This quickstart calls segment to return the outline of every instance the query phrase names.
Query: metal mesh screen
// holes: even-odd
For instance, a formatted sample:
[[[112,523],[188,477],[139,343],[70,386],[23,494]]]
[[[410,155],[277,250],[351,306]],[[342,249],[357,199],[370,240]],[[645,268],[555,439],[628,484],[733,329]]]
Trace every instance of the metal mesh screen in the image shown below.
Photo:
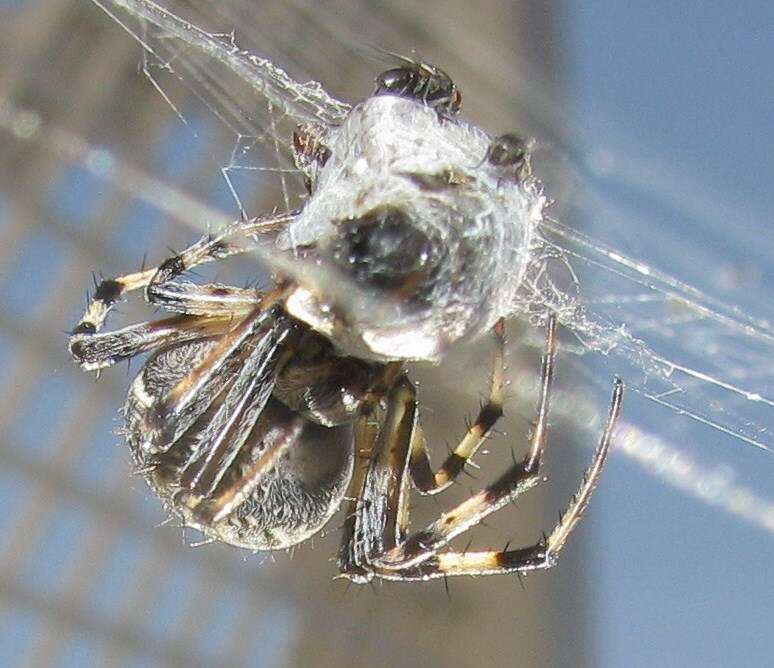
[[[0,546],[0,664],[5,665],[350,665],[543,665],[564,661],[548,636],[571,627],[574,640],[560,651],[574,651],[575,666],[582,662],[583,626],[571,617],[582,576],[569,560],[557,578],[534,580],[523,594],[515,582],[454,582],[449,596],[441,585],[350,590],[330,580],[337,537],[335,531],[290,555],[252,555],[221,546],[188,547],[196,537],[162,524],[166,517],[140,478],[129,478],[128,458],[115,431],[129,376],[117,368],[95,380],[79,372],[66,356],[64,331],[77,320],[92,269],[110,274],[135,270],[146,251],[152,263],[164,259],[166,244],[185,244],[195,235],[164,220],[159,213],[53,156],[44,144],[16,143],[4,136],[0,156],[0,499],[3,542]],[[71,0],[0,3],[0,95],[42,113],[45,120],[89,139],[191,193],[209,193],[222,186],[221,177],[198,155],[187,155],[177,139],[181,124],[146,78],[138,74],[139,48],[91,3]],[[548,43],[553,23],[552,14],[531,12],[509,3],[492,3],[487,12],[468,9],[465,3],[323,3],[261,3],[262,54],[275,58],[297,76],[318,78],[339,96],[362,97],[378,66],[361,59],[347,43],[363,36],[396,50],[414,48],[470,81],[465,94],[472,114],[495,127],[512,128],[520,115],[511,91],[495,89],[480,74],[496,67],[501,81],[508,81],[510,62],[492,55],[512,53],[514,40],[531,50]],[[436,426],[458,424],[474,406],[427,415]],[[538,494],[530,508],[537,513],[542,503]],[[213,152],[223,138],[212,134]],[[541,64],[549,72],[554,64],[543,58]],[[551,633],[543,631],[549,613]]]

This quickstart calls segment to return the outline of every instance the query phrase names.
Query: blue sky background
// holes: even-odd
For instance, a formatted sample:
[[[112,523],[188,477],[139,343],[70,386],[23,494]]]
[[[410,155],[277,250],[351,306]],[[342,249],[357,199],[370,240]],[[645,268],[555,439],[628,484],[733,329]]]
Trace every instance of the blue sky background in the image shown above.
[[[762,317],[771,317],[774,195],[774,69],[770,66],[774,36],[774,5],[769,2],[568,2],[562,23],[568,39],[569,103],[586,145],[604,149],[623,162],[663,167],[650,184],[626,182],[630,165],[605,177],[590,169],[586,175],[619,210],[639,216],[632,230],[625,221],[589,215],[589,231],[607,242],[729,302],[743,305]],[[774,651],[771,617],[774,606],[774,542],[772,536],[654,482],[629,465],[614,460],[593,503],[605,519],[595,526],[592,604],[599,666],[768,666]],[[626,408],[628,417],[712,462],[724,461],[734,467],[736,479],[757,488],[769,499],[774,489],[774,459],[711,430],[676,419],[635,397]],[[724,266],[743,267],[740,283],[729,287],[719,274]],[[684,212],[671,206],[660,179],[664,176],[678,197],[686,198]],[[710,262],[692,262],[697,248],[716,260]]]

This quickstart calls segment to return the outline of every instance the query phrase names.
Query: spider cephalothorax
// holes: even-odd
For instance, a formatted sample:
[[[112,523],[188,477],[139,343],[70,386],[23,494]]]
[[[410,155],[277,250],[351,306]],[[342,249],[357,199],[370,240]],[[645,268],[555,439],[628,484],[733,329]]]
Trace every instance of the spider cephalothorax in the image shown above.
[[[338,564],[343,575],[359,583],[377,578],[410,581],[452,575],[518,572],[551,567],[585,508],[602,468],[621,406],[622,384],[615,382],[610,414],[591,467],[563,518],[545,539],[526,549],[456,553],[449,542],[539,482],[556,348],[556,320],[549,315],[537,415],[525,455],[490,485],[419,531],[409,531],[409,483],[422,494],[436,494],[449,486],[480,447],[502,414],[504,316],[508,314],[530,258],[530,245],[545,204],[539,184],[529,174],[528,145],[513,134],[494,139],[455,118],[461,98],[451,79],[436,67],[415,63],[379,75],[376,94],[353,108],[341,126],[300,126],[293,140],[296,163],[307,182],[309,195],[303,209],[235,222],[152,269],[102,281],[70,338],[70,353],[85,370],[101,369],[144,352],[152,352],[132,383],[125,408],[125,435],[137,466],[172,514],[211,538],[250,549],[281,549],[301,542],[322,528],[355,485]],[[435,472],[431,467],[421,426],[416,391],[404,368],[407,360],[439,361],[449,345],[493,332],[496,350],[488,401],[455,449]],[[325,268],[328,285],[308,273],[276,277],[276,284],[265,291],[183,281],[179,277],[201,263],[222,260],[261,244],[274,244],[275,252]],[[144,289],[146,301],[174,315],[108,332],[100,331],[111,308],[130,290]],[[352,483],[355,452],[369,455],[368,465]]]

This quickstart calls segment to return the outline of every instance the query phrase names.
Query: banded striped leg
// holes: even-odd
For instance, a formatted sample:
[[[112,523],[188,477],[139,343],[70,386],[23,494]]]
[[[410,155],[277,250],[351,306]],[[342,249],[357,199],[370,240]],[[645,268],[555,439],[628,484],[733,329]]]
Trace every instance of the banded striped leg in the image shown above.
[[[293,346],[282,347],[289,330],[284,323],[277,322],[258,332],[251,338],[246,348],[249,352],[232,382],[223,390],[201,420],[193,425],[186,438],[196,443],[181,469],[179,502],[189,508],[197,521],[205,525],[220,522],[247,498],[265,473],[299,436],[303,425],[303,419],[296,414],[280,427],[276,420],[263,421],[258,434],[254,430],[262,415],[274,388],[274,380],[281,367],[295,351]],[[237,457],[241,462],[240,466],[231,467]]]
[[[122,329],[85,336],[74,337],[70,344],[70,353],[81,368],[86,371],[99,370],[135,356],[158,348],[225,333],[232,327],[234,314],[228,316],[202,317],[180,315],[155,321],[148,321],[128,326]]]
[[[301,417],[284,408],[279,411],[269,405],[277,375],[290,357],[297,353],[295,329],[277,308],[256,310],[223,335],[162,350],[148,361],[132,384],[126,410],[126,436],[140,470],[159,493],[183,519],[185,524],[225,539],[228,534],[228,518],[251,494],[276,461],[300,436],[304,423]]]
[[[247,315],[261,305],[265,296],[255,290],[246,290],[225,286],[166,283],[161,287],[170,292],[174,291],[175,306],[168,310],[183,311],[181,315],[157,321],[147,321],[113,331],[71,335],[69,342],[69,353],[84,371],[97,370],[111,366],[120,361],[161,346],[193,340],[197,338],[224,333],[238,319]],[[180,304],[187,304],[186,308],[179,308]]]
[[[240,467],[239,474],[235,479],[223,482],[223,478],[232,462],[240,455],[245,459],[244,452],[247,449],[253,450],[258,439],[251,430],[255,425],[254,419],[249,429],[245,427],[245,435],[233,452],[231,457],[222,459],[208,466],[204,471],[208,476],[210,490],[205,494],[200,494],[196,489],[184,492],[185,498],[181,499],[192,512],[192,517],[203,526],[211,526],[222,521],[243,503],[253,492],[267,473],[285,452],[296,443],[302,432],[304,422],[300,416],[295,415],[290,423],[279,429],[275,426],[271,431],[261,435],[260,454],[246,466]]]
[[[155,285],[146,296],[151,302],[179,311],[185,307],[187,313],[202,313],[194,309],[195,305],[203,300],[202,309],[213,303],[213,297],[224,297],[216,292],[222,286],[196,286],[202,293],[196,296],[194,289],[188,288],[188,297],[201,297],[200,301],[189,299],[188,305],[179,301],[181,292],[173,287],[166,291],[156,286],[171,281],[174,277],[203,263],[222,259],[248,251],[250,246],[234,245],[229,241],[236,237],[246,237],[253,240],[262,234],[282,230],[298,213],[290,212],[241,221],[236,221],[215,234],[205,236],[178,255],[170,258],[157,267],[126,275],[102,280],[89,300],[84,314],[72,332],[71,343],[98,332],[102,327],[112,307],[127,293]],[[234,287],[232,295],[239,291]],[[178,308],[173,308],[177,302]]]
[[[522,485],[514,484],[514,479],[520,477],[517,471],[510,472],[480,495],[473,498],[406,542],[409,549],[400,554],[400,548],[396,549],[377,565],[374,571],[380,578],[404,581],[424,580],[459,575],[485,575],[528,572],[550,568],[555,565],[568,537],[582,517],[600,477],[610,445],[613,431],[620,415],[623,396],[623,383],[617,379],[614,384],[609,416],[591,465],[585,473],[581,486],[563,515],[548,537],[529,547],[515,550],[468,552],[438,552],[439,548],[447,543],[450,537],[444,524],[455,524],[454,513],[468,511],[467,504],[477,505],[479,509],[469,527],[503,505],[502,500],[510,500],[527,488],[537,484],[537,479],[522,478]],[[419,546],[427,558],[418,562],[409,556],[411,548]],[[503,489],[510,490],[503,496]]]
[[[534,426],[530,435],[528,453],[521,462],[515,462],[499,480],[443,515],[434,523],[411,536],[399,546],[385,552],[377,561],[387,569],[409,567],[426,559],[456,536],[479,523],[487,516],[513,500],[521,493],[540,483],[539,470],[547,438],[547,424],[550,396],[554,373],[556,349],[556,319],[552,315],[548,320],[546,332],[546,345],[541,363],[540,390]]]
[[[415,389],[406,376],[401,377],[392,386],[387,395],[387,412],[377,438],[369,468],[353,506],[352,514],[348,520],[339,559],[339,568],[344,575],[356,581],[367,581],[371,576],[372,562],[405,540],[409,518],[408,471],[421,493],[434,494],[447,488],[462,471],[467,460],[477,451],[502,413],[504,381],[504,323],[500,320],[494,328],[496,348],[488,402],[482,408],[476,421],[438,471],[433,474],[419,422]],[[551,327],[550,345],[553,350],[555,326]]]
[[[503,413],[504,387],[505,383],[504,362],[504,347],[505,343],[504,322],[501,318],[494,327],[495,351],[488,399],[481,408],[475,422],[468,427],[465,435],[455,449],[448,456],[437,472],[433,473],[422,428],[417,419],[411,438],[411,447],[409,468],[414,484],[421,494],[433,495],[447,489],[464,469],[465,464],[471,459],[486,440],[489,434]]]
[[[371,576],[371,561],[404,540],[408,522],[408,485],[407,468],[411,435],[415,423],[416,407],[414,388],[405,374],[396,381],[387,396],[387,411],[374,445],[371,458],[357,498],[354,502],[354,512],[349,519],[339,557],[338,564],[342,574],[357,582],[367,582]]]
[[[502,413],[504,378],[504,324],[500,320],[494,328],[496,345],[489,400],[482,408],[477,419],[437,473],[432,472],[419,422],[415,389],[406,376],[401,377],[392,386],[387,396],[387,411],[376,442],[373,456],[352,516],[349,521],[350,530],[346,532],[339,559],[339,567],[344,575],[356,581],[366,581],[372,576],[373,562],[405,541],[409,518],[408,471],[421,492],[429,494],[437,493],[448,487],[463,469],[465,463],[478,449]],[[554,359],[555,324],[549,326],[549,351],[545,359]],[[537,432],[544,433],[542,426]]]
[[[398,384],[389,397],[390,407],[369,475],[372,479],[365,482],[355,521],[352,543],[347,552],[355,557],[357,569],[342,568],[344,574],[356,581],[366,581],[374,576],[394,580],[412,580],[453,575],[521,571],[547,567],[553,564],[567,537],[581,516],[601,472],[613,429],[619,415],[623,389],[621,381],[616,382],[609,420],[593,462],[576,497],[562,520],[546,542],[525,550],[463,554],[438,552],[453,539],[540,482],[538,474],[546,439],[546,427],[555,353],[556,325],[553,317],[548,323],[546,348],[541,367],[541,388],[536,420],[526,458],[514,465],[496,482],[458,506],[424,529],[404,540],[409,508],[405,500],[405,466],[395,460],[407,450],[406,428],[416,419],[413,392],[405,391],[410,384]],[[352,565],[339,561],[342,566]]]
[[[364,581],[368,580],[367,571],[359,565],[366,562],[362,537],[356,540],[357,531],[362,531],[361,524],[358,518],[359,495],[348,499],[346,517],[342,529],[342,540],[338,560],[339,569],[343,576],[347,576],[354,580]],[[361,490],[370,467],[369,462],[378,436],[378,426],[370,416],[363,416],[355,422],[353,440],[356,458],[350,489],[355,490],[355,495]]]
[[[294,349],[285,346],[291,329],[287,321],[273,309],[258,309],[216,340],[210,340],[190,361],[191,367],[171,385],[167,381],[161,385],[154,378],[156,371],[143,367],[129,395],[136,398],[132,416],[133,447],[144,465],[152,466],[174,460],[174,466],[181,471],[181,487],[198,497],[206,497],[219,480],[215,470],[224,470],[239,448],[262,411],[273,390],[276,373]],[[183,346],[181,354],[187,354],[193,349]]]
[[[162,394],[154,394],[145,403],[142,424],[143,441],[137,447],[147,455],[167,451],[187,429],[202,415],[221,393],[247,365],[247,361],[255,356],[260,360],[262,356],[273,357],[290,330],[286,321],[275,307],[265,308],[259,307],[216,340],[208,351],[196,362],[188,373]]]

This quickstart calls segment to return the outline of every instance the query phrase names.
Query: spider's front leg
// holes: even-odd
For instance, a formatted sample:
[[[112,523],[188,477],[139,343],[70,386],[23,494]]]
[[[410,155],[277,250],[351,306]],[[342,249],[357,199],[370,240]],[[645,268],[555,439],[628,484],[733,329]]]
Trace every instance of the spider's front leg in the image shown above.
[[[117,330],[86,335],[72,335],[69,344],[70,353],[83,371],[97,371],[112,366],[121,361],[130,359],[140,354],[166,346],[178,344],[225,333],[233,326],[233,319],[229,317],[196,317],[181,315],[154,321],[147,321],[131,325]]]
[[[91,297],[84,314],[70,336],[69,349],[76,362],[85,370],[97,370],[160,346],[192,340],[207,335],[215,335],[227,331],[232,321],[248,314],[262,302],[263,296],[256,291],[221,285],[199,285],[189,282],[177,283],[172,279],[203,263],[221,259],[247,251],[250,247],[229,243],[235,236],[242,236],[250,239],[283,228],[295,214],[291,213],[234,222],[215,235],[203,237],[178,255],[170,258],[157,267],[128,275],[102,280]],[[139,289],[145,289],[147,302],[183,315],[155,322],[145,322],[108,333],[100,332],[112,308],[125,294]]]
[[[159,290],[158,297],[154,296],[153,291],[148,295],[149,301],[163,306],[164,292],[159,287],[179,275],[204,263],[225,258],[249,251],[249,244],[232,244],[233,238],[242,237],[252,241],[260,235],[282,230],[298,213],[290,212],[234,222],[226,226],[217,234],[205,236],[178,254],[168,259],[159,266],[134,273],[102,280],[98,283],[94,292],[90,297],[85,312],[73,330],[71,341],[95,334],[101,329],[110,311],[119,300],[129,293],[153,285],[155,290]],[[214,309],[212,295],[205,291],[201,296],[207,304],[202,303],[202,308]],[[169,302],[173,304],[175,300],[174,288],[169,296]],[[192,309],[197,301],[192,299]],[[195,293],[188,292],[194,298]],[[224,295],[213,295],[220,298]],[[182,311],[193,313],[198,311]]]

